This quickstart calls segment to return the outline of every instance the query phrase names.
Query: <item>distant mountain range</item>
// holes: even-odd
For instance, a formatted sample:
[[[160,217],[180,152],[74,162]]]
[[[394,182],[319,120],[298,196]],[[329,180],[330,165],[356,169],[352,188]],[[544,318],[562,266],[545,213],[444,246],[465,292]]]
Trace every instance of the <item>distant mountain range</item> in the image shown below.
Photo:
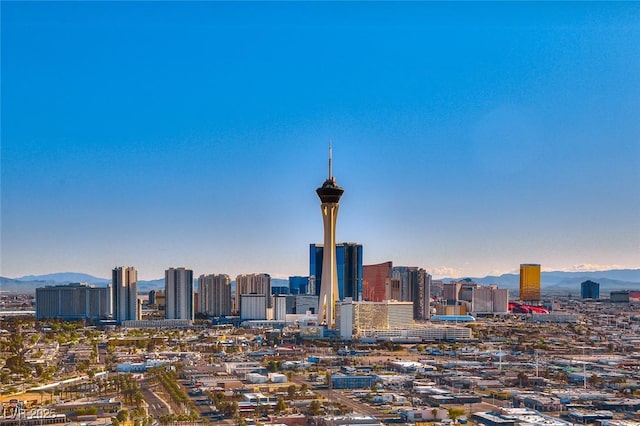
[[[640,269],[620,269],[615,270],[584,272],[567,272],[563,271],[541,272],[541,286],[543,294],[566,294],[570,293],[576,295],[580,293],[580,284],[585,281],[590,280],[600,284],[600,293],[606,295],[611,291],[628,289],[633,290],[640,290]],[[474,277],[467,278],[479,284],[486,285],[494,284],[502,288],[506,288],[513,291],[519,292],[519,274],[505,274],[498,276]],[[461,278],[446,278],[442,281],[459,280]]]
[[[21,293],[34,294],[36,288],[40,287],[63,284],[76,283],[86,283],[93,284],[99,287],[107,286],[112,281],[107,278],[101,278],[82,273],[70,272],[65,272],[61,273],[56,273],[41,275],[32,275],[16,278],[10,278],[0,277],[0,291],[12,293]],[[164,289],[164,278],[146,281],[142,280],[138,281],[138,288],[139,292],[145,292],[154,289]]]
[[[111,281],[110,279],[97,277],[83,273],[68,272],[40,275],[32,275],[16,278],[12,278],[0,277],[0,292],[35,294],[35,289],[39,287],[73,283],[86,283],[93,284],[99,287],[107,286]],[[153,290],[159,290],[165,288],[164,278],[150,280],[142,280],[138,281],[138,292],[143,293]],[[272,278],[272,286],[284,286],[288,287],[288,279],[282,279]],[[235,289],[235,281],[231,281],[232,291]]]
[[[607,295],[610,291],[627,289],[634,290],[640,290],[640,269],[620,269],[594,272],[568,272],[558,271],[541,273],[541,283],[543,294],[569,294],[578,295],[580,291],[580,284],[587,280],[599,282],[601,295]],[[51,285],[85,282],[99,286],[107,286],[111,279],[95,277],[84,273],[66,272],[41,275],[31,275],[18,278],[10,278],[0,277],[0,291],[5,292],[34,294],[36,288]],[[486,285],[495,284],[502,288],[507,288],[517,293],[519,286],[519,274],[504,274],[499,276],[473,277],[467,278],[479,284]],[[139,292],[143,293],[155,289],[164,289],[164,278],[146,281],[142,280],[138,282]],[[288,286],[288,280],[272,278],[272,286]],[[460,280],[460,278],[446,278],[442,281]],[[235,287],[235,282],[232,280],[232,291]]]

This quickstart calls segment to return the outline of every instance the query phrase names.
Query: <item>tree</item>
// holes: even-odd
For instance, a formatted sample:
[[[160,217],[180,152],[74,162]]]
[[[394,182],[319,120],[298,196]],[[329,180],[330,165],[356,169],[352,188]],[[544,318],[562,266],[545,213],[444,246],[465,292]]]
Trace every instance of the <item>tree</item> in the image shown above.
[[[431,411],[433,421],[434,420],[436,420],[438,415],[438,411],[439,412],[437,408],[433,408]]]
[[[466,413],[466,412],[463,408],[457,407],[449,407],[448,412],[449,418],[455,422],[460,417]]]
[[[517,376],[517,378],[519,382],[520,387],[521,387],[527,384],[529,379],[527,375],[523,372],[519,372]]]
[[[276,405],[274,409],[275,413],[278,414],[286,410],[287,406],[287,405],[283,398],[278,398],[277,404]]]
[[[315,416],[319,415],[322,409],[322,406],[319,400],[312,400],[308,406],[309,413],[313,416]]]
[[[296,385],[295,385],[291,384],[293,385],[288,386],[287,391],[287,395],[288,393],[289,398],[293,398],[294,397],[297,390],[297,389]]]
[[[126,410],[122,410],[117,414],[116,419],[121,422],[125,422],[128,418],[128,411]]]

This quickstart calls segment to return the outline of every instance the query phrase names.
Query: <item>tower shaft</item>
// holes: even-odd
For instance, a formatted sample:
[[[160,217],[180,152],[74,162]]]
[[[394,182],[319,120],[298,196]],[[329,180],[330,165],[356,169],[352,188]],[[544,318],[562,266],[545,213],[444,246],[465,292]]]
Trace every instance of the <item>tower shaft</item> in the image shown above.
[[[324,246],[323,253],[322,276],[319,299],[319,311],[318,319],[321,324],[325,324],[329,328],[335,328],[335,305],[339,295],[337,271],[336,246],[336,227],[337,215],[339,207],[338,203],[321,203],[324,228]]]

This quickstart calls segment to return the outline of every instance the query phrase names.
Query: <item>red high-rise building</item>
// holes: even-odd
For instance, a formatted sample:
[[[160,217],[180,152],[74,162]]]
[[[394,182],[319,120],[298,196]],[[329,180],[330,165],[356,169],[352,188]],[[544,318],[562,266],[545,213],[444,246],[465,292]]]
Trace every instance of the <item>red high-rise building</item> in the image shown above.
[[[363,299],[366,301],[380,302],[385,300],[386,282],[390,277],[393,262],[389,261],[373,265],[363,265]]]

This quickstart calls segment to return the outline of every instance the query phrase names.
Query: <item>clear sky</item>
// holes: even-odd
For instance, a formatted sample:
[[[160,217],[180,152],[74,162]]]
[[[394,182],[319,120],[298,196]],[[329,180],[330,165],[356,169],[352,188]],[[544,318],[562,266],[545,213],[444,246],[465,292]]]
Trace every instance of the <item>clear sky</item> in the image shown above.
[[[322,242],[322,219],[315,189],[327,178],[327,143],[334,141],[334,176],[345,189],[338,218],[337,240],[363,243],[365,264],[392,260],[395,265],[422,266],[437,276],[480,276],[517,270],[520,263],[541,263],[545,269],[565,270],[640,266],[640,3],[430,3],[343,3],[1,2],[1,275],[8,277],[73,270],[107,278],[115,265],[136,265],[141,279],[160,278],[168,267],[191,266],[195,274],[267,272],[277,277],[308,274],[308,243]]]

